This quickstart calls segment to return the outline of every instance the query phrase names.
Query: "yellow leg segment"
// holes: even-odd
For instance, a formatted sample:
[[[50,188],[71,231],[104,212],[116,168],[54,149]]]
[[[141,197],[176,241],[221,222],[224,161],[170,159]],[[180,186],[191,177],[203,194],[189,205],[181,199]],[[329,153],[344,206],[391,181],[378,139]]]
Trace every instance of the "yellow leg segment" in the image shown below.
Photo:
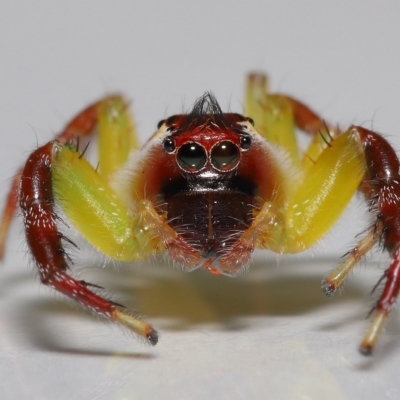
[[[55,149],[53,159],[52,177],[54,184],[54,191],[55,197],[68,218],[74,226],[89,242],[103,253],[116,260],[125,261],[144,258],[152,254],[159,245],[156,233],[151,225],[146,224],[145,220],[138,212],[133,216],[102,178],[84,158],[69,145],[58,144]]]
[[[266,247],[278,253],[294,253],[302,251],[316,243],[320,238],[324,236],[339,218],[353,196],[356,192],[363,177],[365,161],[359,137],[348,130],[336,139],[324,150],[313,165],[304,172],[303,180],[299,179],[298,187],[287,200],[283,210],[279,210],[276,222],[273,226],[265,226],[265,235],[257,242],[257,247]]]
[[[361,261],[365,256],[373,247],[382,233],[382,227],[378,226],[377,228],[373,228],[348,254],[345,260],[333,271],[325,278],[322,284],[322,289],[325,295],[331,296],[338,290],[357,263]]]
[[[303,155],[301,159],[301,167],[304,171],[312,166],[326,147],[330,139],[338,137],[340,133],[337,129],[326,125],[322,119],[301,102],[289,96],[278,94],[273,94],[268,92],[268,80],[266,75],[262,74],[252,74],[248,77],[246,89],[246,100],[245,113],[255,121],[255,128],[268,142],[285,150],[295,164],[300,163],[300,154],[296,137],[295,126],[312,136],[311,142],[307,150]]]
[[[118,323],[123,326],[127,328],[141,337],[148,341],[149,344],[153,345],[157,344],[158,340],[158,335],[156,331],[152,327],[152,326],[116,308],[113,314],[113,319]]]
[[[327,143],[331,142],[331,138],[334,138],[338,136],[339,132],[327,127],[323,127],[318,134],[314,136],[310,144],[305,152],[301,161],[301,166],[304,171],[312,167],[323,151],[328,147]]]
[[[267,76],[260,74],[253,74],[248,77],[246,92],[246,100],[245,113],[254,120],[256,129],[268,142],[285,150],[294,163],[298,163],[300,159],[299,151],[295,131],[295,127],[291,105],[287,98],[280,96],[269,95],[267,92]]]
[[[359,349],[362,354],[366,355],[370,355],[375,347],[378,340],[380,334],[386,322],[388,315],[387,313],[381,310],[378,310],[375,315],[360,345]]]
[[[327,233],[330,228],[334,225],[341,215],[358,189],[364,174],[365,161],[360,140],[352,132],[348,131],[333,141],[321,154],[313,165],[307,171],[303,181],[294,196],[290,199],[287,210],[285,227],[287,231],[285,238],[290,252],[303,250],[311,246]]]
[[[99,172],[106,181],[109,181],[110,177],[125,164],[132,150],[139,148],[139,145],[132,118],[128,110],[128,106],[125,100],[119,96],[111,97],[99,102],[97,107],[98,129],[99,141],[98,145],[99,161]]]

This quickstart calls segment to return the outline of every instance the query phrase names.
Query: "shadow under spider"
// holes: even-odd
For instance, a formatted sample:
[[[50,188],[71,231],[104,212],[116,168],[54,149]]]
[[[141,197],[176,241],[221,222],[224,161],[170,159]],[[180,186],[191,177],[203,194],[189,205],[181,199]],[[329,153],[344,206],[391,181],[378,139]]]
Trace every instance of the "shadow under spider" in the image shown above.
[[[248,329],[252,321],[246,321],[246,317],[291,316],[300,315],[322,307],[340,302],[352,302],[357,299],[368,298],[367,293],[354,283],[346,288],[344,295],[336,296],[333,302],[325,298],[321,291],[321,279],[327,271],[317,266],[327,264],[327,259],[304,261],[297,261],[292,259],[281,262],[279,267],[271,265],[270,270],[266,262],[256,262],[252,269],[242,276],[235,278],[220,276],[214,276],[203,270],[197,270],[191,273],[185,273],[162,264],[156,266],[145,263],[139,268],[133,268],[128,265],[116,269],[111,267],[82,269],[81,279],[104,286],[106,295],[111,295],[112,299],[123,304],[129,309],[146,316],[148,321],[158,318],[162,318],[162,323],[153,323],[160,330],[186,330],[196,325],[213,323],[225,330],[239,330]],[[67,302],[60,304],[64,297],[58,296],[59,301],[45,299],[29,301],[23,309],[26,314],[22,319],[26,324],[23,329],[35,346],[46,350],[86,355],[115,355],[113,351],[108,352],[100,349],[86,350],[67,347],[58,342],[56,333],[51,328],[50,319],[55,315],[76,314],[78,318],[83,315]],[[144,358],[153,358],[152,353],[144,351],[136,353],[124,353],[123,357]],[[301,269],[304,264],[312,267],[312,271],[302,273]],[[107,330],[103,323],[101,329]],[[21,312],[20,308],[12,312]]]

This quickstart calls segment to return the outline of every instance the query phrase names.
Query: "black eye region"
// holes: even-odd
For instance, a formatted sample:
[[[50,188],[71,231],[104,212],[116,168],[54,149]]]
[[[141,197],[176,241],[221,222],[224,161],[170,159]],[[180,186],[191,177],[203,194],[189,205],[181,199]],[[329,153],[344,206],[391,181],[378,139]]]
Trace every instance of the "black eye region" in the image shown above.
[[[177,161],[180,167],[185,170],[190,172],[194,172],[200,170],[205,164],[207,160],[207,157],[205,149],[197,143],[193,142],[189,142],[181,146],[178,151],[177,156]]]
[[[215,168],[223,171],[226,170],[230,170],[234,168],[238,165],[240,158],[240,151],[238,147],[233,143],[229,141],[223,141],[213,146],[211,153],[211,162]]]
[[[251,144],[251,140],[250,136],[246,135],[242,135],[244,136],[241,136],[240,141],[241,148],[244,150],[248,150],[250,148]]]
[[[163,146],[165,150],[169,153],[170,153],[174,152],[175,148],[175,141],[172,139],[168,137],[165,140],[164,138]]]

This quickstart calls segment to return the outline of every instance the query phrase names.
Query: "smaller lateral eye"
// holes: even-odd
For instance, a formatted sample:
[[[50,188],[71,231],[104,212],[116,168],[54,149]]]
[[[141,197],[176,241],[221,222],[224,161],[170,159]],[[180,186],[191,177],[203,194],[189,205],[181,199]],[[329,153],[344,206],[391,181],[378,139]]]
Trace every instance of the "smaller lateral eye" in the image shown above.
[[[244,150],[248,150],[250,148],[251,144],[251,139],[249,135],[242,135],[240,139],[240,144],[242,149]]]
[[[157,129],[160,129],[163,124],[164,124],[165,120],[160,120],[157,125]]]
[[[169,137],[168,137],[164,139],[163,146],[166,152],[170,153],[174,152],[176,146],[175,145],[175,141]]]
[[[255,123],[253,119],[249,117],[248,120],[249,123],[253,126],[255,126]]]

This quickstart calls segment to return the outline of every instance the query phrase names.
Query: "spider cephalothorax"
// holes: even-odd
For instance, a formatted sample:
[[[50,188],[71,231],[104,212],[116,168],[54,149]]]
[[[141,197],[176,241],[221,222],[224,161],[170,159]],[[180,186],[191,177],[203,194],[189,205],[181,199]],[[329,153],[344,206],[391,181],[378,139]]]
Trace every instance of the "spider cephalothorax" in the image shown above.
[[[191,113],[173,116],[159,123],[158,141],[154,138],[145,149],[148,153],[141,166],[140,183],[134,187],[146,187],[147,196],[159,196],[161,206],[156,207],[158,213],[166,216],[168,224],[198,253],[199,260],[193,265],[181,261],[181,256],[172,251],[171,255],[186,268],[194,268],[202,265],[213,266],[213,271],[232,274],[246,265],[253,248],[241,248],[242,263],[225,265],[225,256],[230,253],[241,236],[249,227],[265,199],[272,199],[279,175],[274,154],[253,128],[251,121],[242,115],[222,112],[216,99],[208,92],[197,101]]]
[[[379,242],[389,251],[392,261],[384,276],[385,285],[376,306],[374,319],[361,345],[362,353],[371,353],[400,289],[400,190],[399,161],[392,147],[377,133],[355,126],[343,132],[328,125],[306,106],[289,96],[267,93],[265,75],[249,75],[245,116],[233,113],[223,113],[214,96],[210,92],[199,98],[190,113],[173,116],[161,121],[151,139],[140,150],[125,101],[119,96],[110,96],[91,105],[70,122],[55,139],[33,152],[14,181],[3,217],[0,233],[0,245],[3,247],[8,228],[18,202],[24,216],[27,241],[43,282],[95,312],[127,327],[153,344],[157,343],[157,333],[151,326],[135,318],[117,304],[103,297],[91,289],[94,285],[73,278],[69,272],[69,258],[64,249],[64,242],[74,243],[58,230],[57,203],[71,224],[99,251],[116,260],[125,261],[141,259],[156,253],[165,252],[185,269],[204,268],[215,274],[234,275],[246,267],[255,248],[269,249],[278,253],[296,253],[311,247],[334,225],[355,193],[361,190],[369,205],[374,221],[357,245],[348,254],[343,263],[324,280],[323,290],[328,296],[335,292],[356,264]],[[92,168],[77,144],[88,136],[97,125],[99,135],[99,167]],[[295,127],[305,131],[312,137],[308,149],[302,154],[297,144]]]

